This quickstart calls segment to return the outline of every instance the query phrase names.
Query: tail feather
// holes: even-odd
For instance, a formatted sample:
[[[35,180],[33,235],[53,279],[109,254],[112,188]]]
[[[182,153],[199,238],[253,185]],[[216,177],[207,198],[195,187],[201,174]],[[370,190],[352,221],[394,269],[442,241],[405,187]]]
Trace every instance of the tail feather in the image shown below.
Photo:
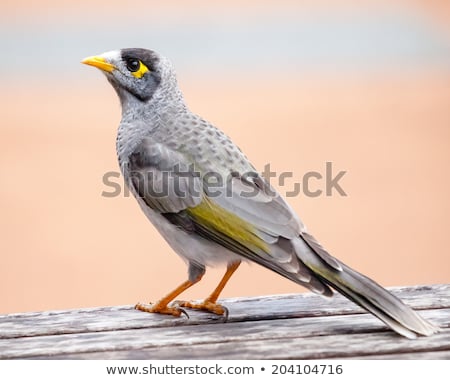
[[[422,318],[419,314],[377,283],[340,262],[341,270],[332,267],[323,260],[305,240],[301,239],[295,239],[294,244],[297,255],[302,262],[310,269],[322,280],[333,288],[377,317],[393,330],[399,334],[408,338],[413,339],[420,335],[428,336],[440,331],[438,327]]]

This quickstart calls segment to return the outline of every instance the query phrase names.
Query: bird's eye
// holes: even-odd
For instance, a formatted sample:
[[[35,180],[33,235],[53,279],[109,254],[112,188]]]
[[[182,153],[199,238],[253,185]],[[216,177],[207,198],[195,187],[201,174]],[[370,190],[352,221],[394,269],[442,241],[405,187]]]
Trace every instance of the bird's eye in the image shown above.
[[[129,71],[131,75],[138,79],[141,79],[149,70],[145,64],[143,62],[136,58],[130,57],[128,57],[124,59],[126,67]]]
[[[126,66],[127,68],[130,72],[134,72],[138,71],[141,65],[140,61],[137,59],[131,58],[126,60]]]

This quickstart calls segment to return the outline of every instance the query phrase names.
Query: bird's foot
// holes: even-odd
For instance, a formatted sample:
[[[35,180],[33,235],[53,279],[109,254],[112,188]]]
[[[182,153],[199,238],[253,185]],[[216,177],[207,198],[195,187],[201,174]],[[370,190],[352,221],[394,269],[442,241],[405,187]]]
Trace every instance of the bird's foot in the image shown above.
[[[189,316],[185,310],[181,309],[178,305],[174,306],[162,305],[158,303],[154,304],[146,304],[138,302],[135,306],[134,309],[150,313],[155,313],[171,315],[177,317],[181,316],[181,314],[184,314],[189,320]]]
[[[174,304],[179,307],[189,308],[194,309],[206,311],[218,315],[223,315],[227,321],[228,317],[228,309],[225,307],[215,302],[210,301],[207,299],[202,302],[198,303],[187,301],[174,301]]]

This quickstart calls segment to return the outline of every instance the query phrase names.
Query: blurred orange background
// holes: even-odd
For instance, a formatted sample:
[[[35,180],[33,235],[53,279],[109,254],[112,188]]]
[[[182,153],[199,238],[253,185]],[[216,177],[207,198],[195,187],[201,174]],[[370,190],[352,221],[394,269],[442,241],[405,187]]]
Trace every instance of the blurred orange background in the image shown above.
[[[0,313],[126,304],[157,299],[186,279],[186,268],[146,219],[131,197],[103,197],[101,192],[111,190],[102,183],[104,173],[118,170],[115,149],[116,130],[120,120],[120,106],[114,91],[99,72],[78,63],[83,57],[122,47],[144,47],[158,50],[171,58],[177,70],[180,85],[192,110],[226,131],[261,171],[267,162],[275,172],[292,171],[294,176],[284,187],[276,186],[284,194],[309,171],[325,172],[325,162],[332,161],[334,169],[347,171],[340,184],[348,195],[310,198],[302,194],[288,200],[314,235],[338,258],[387,286],[450,282],[449,179],[450,149],[450,7],[448,1],[250,1],[244,5],[236,1],[201,2],[112,1],[68,2],[1,2],[0,31],[1,62],[0,187]],[[300,292],[302,288],[255,264],[242,266],[224,290],[223,297]],[[219,267],[208,271],[201,283],[187,291],[184,298],[197,299],[208,295],[225,269]],[[311,183],[313,189],[322,185],[319,181]]]

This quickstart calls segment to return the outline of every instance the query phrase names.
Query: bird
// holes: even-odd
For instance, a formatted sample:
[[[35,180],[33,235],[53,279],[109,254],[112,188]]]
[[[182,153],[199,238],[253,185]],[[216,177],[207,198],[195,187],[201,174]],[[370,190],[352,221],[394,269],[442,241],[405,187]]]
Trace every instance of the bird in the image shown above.
[[[186,262],[188,269],[187,279],[156,303],[137,303],[135,308],[144,312],[166,314],[178,317],[187,312],[183,309],[197,309],[223,316],[227,315],[227,309],[217,301],[222,290],[242,262],[256,263],[322,296],[329,297],[338,292],[371,313],[398,334],[411,339],[421,336],[429,336],[439,331],[439,327],[428,321],[375,281],[351,268],[329,253],[313,236],[287,202],[254,167],[245,155],[224,132],[190,110],[178,85],[175,70],[169,59],[153,50],[138,48],[124,48],[85,58],[82,63],[101,69],[118,95],[122,111],[116,142],[118,162],[126,184],[146,216],[174,251]],[[201,302],[175,300],[181,293],[200,281],[208,266],[226,266],[225,274],[210,295]]]

